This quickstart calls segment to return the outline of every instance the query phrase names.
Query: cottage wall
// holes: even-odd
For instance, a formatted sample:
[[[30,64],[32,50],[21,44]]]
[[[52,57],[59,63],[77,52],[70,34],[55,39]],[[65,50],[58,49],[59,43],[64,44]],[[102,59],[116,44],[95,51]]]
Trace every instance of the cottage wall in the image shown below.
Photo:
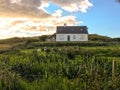
[[[56,34],[56,41],[88,41],[88,34]]]

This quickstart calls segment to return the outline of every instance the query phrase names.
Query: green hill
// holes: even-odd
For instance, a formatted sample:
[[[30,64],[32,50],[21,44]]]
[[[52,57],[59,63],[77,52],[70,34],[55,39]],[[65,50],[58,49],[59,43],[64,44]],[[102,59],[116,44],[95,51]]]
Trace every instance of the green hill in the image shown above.
[[[119,38],[111,38],[104,36],[97,35],[93,34],[95,35],[89,35],[89,41],[85,42],[50,42],[44,41],[51,36],[47,36],[32,37],[22,38],[13,38],[2,40],[0,40],[0,73],[0,90],[120,90],[120,45]]]
[[[31,48],[31,47],[46,46],[57,46],[61,45],[64,46],[69,45],[67,46],[72,45],[70,46],[75,45],[87,45],[87,44],[95,46],[94,45],[99,42],[103,43],[108,42],[106,43],[111,42],[109,43],[114,42],[120,42],[120,38],[113,38],[105,36],[103,36],[95,34],[89,34],[89,41],[87,42],[66,42],[68,43],[64,42],[60,43],[59,42],[55,43],[57,42],[51,42],[53,43],[49,42],[48,42],[45,40],[49,38],[50,40],[51,36],[49,35],[48,37],[47,35],[32,37],[26,37],[20,38],[16,37],[7,39],[0,40],[0,50],[7,50],[13,48],[21,48],[26,47],[26,46]]]

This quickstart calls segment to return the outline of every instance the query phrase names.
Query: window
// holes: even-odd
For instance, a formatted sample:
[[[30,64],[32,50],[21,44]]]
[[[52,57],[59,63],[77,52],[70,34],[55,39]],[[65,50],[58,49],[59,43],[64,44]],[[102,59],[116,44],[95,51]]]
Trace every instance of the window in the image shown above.
[[[70,36],[68,34],[67,39],[69,42],[70,40]]]
[[[64,40],[64,35],[59,35],[59,40]]]
[[[59,38],[60,40],[64,40],[64,38]]]
[[[73,35],[73,39],[76,39],[76,35]]]
[[[80,35],[80,38],[81,40],[84,39],[84,35]]]
[[[59,35],[59,37],[64,37],[64,35]]]

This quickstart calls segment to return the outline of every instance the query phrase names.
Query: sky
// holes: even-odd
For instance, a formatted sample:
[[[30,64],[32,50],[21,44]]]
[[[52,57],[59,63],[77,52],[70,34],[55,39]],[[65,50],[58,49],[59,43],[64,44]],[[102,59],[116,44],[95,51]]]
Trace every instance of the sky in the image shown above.
[[[89,34],[97,34],[114,38],[116,37],[120,37],[120,11],[120,3],[116,2],[116,0],[0,0],[0,39],[2,39],[14,37],[27,37],[45,35],[50,35],[56,32],[56,26],[61,26],[65,23],[69,26],[87,26]]]

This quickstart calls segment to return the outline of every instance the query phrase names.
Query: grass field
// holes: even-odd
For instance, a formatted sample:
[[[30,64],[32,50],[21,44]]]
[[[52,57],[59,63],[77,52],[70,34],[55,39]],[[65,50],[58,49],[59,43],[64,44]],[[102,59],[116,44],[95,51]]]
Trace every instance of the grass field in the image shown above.
[[[0,50],[2,50],[7,49],[11,47],[11,45],[5,44],[0,44]]]
[[[120,90],[120,43],[118,42],[61,42],[63,43],[57,42],[49,42],[27,41],[27,42],[23,40],[19,42],[15,40],[16,43],[2,43],[1,41],[0,48],[0,90]]]

